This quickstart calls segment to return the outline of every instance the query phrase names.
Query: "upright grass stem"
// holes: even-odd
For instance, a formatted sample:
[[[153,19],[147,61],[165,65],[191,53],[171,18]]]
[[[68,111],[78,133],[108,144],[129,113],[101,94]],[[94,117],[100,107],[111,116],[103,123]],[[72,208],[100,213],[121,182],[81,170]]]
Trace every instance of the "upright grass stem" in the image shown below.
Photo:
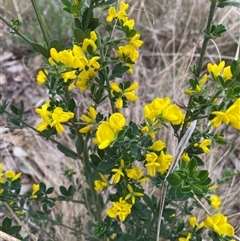
[[[48,31],[45,24],[40,12],[38,5],[36,1],[37,0],[31,0],[31,2],[33,6],[36,16],[38,20],[39,25],[41,29],[44,39],[47,45],[48,47],[50,43],[50,38],[48,32]]]
[[[205,34],[201,50],[200,55],[199,61],[198,62],[197,67],[195,71],[195,78],[198,78],[198,80],[201,73],[203,63],[207,48],[208,42],[210,38]],[[213,19],[217,4],[217,0],[212,0],[210,8],[207,22],[206,31],[209,32],[211,31],[211,27]],[[180,132],[180,136],[179,143],[187,128],[188,123],[190,118],[190,114],[191,114],[188,108],[191,104],[192,100],[192,95],[189,100],[189,101],[185,118],[181,133]]]

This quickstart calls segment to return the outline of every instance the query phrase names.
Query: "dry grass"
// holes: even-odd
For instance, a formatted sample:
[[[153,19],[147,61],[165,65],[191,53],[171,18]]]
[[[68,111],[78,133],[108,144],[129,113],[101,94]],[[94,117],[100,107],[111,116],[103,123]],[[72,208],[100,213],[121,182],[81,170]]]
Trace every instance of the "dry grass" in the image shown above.
[[[200,50],[203,38],[201,31],[205,25],[208,12],[209,0],[187,0],[142,0],[136,1],[130,0],[130,16],[136,20],[136,28],[140,30],[141,35],[145,43],[141,50],[140,59],[136,66],[133,75],[129,78],[139,81],[140,85],[139,92],[139,101],[130,105],[131,109],[123,110],[127,117],[139,123],[143,120],[143,105],[156,97],[170,96],[174,101],[186,103],[186,97],[182,94],[190,75],[189,70],[190,65],[198,60]],[[33,133],[26,130],[19,132],[10,132],[12,140],[23,135],[23,141],[17,144],[27,151],[27,157],[16,157],[12,152],[12,148],[9,144],[4,150],[7,154],[1,154],[3,160],[9,168],[19,169],[30,176],[34,182],[43,181],[49,186],[54,186],[57,190],[59,185],[65,185],[67,181],[62,174],[66,169],[72,168],[77,170],[77,176],[81,179],[81,183],[84,184],[81,171],[81,164],[65,157],[56,150],[55,146],[46,142]],[[223,204],[220,211],[229,216],[231,222],[236,227],[236,234],[240,236],[239,224],[240,216],[240,206],[239,201],[240,197],[239,186],[240,182],[239,133],[230,128],[222,130],[231,144],[223,147],[216,147],[209,155],[204,158],[205,167],[209,172],[214,182],[222,176],[227,167],[237,174],[226,184],[222,185],[216,190],[223,200]],[[222,58],[228,62],[235,57],[240,38],[240,11],[231,7],[224,9],[220,9],[215,18],[215,23],[224,23],[229,31],[221,38],[211,42],[208,48],[204,66],[208,62],[219,62]],[[28,2],[22,0],[18,5],[15,0],[9,1],[4,0],[1,9],[7,16],[14,17],[14,12],[26,23],[37,21],[32,17],[32,10]],[[64,213],[66,225],[72,223],[73,215],[80,216],[86,213],[85,209],[76,205],[68,206],[70,204],[58,204],[57,209]],[[59,22],[57,37],[68,42],[71,21],[67,19],[66,15],[62,15]],[[168,144],[168,152],[174,155],[176,148],[176,141],[172,140],[172,133],[163,129],[159,137]],[[53,1],[45,8],[45,18],[52,11],[51,7],[55,6],[56,15],[51,21],[58,19],[61,6]],[[57,241],[72,240],[64,228],[57,228],[55,233]],[[27,29],[30,34],[35,33],[36,40],[41,41],[38,31],[31,24],[22,26]],[[88,104],[88,99],[82,96],[82,111]],[[197,215],[200,221],[206,214],[202,211]],[[12,47],[12,41],[5,39],[5,44]],[[64,136],[66,143],[71,145],[72,141]],[[32,122],[36,123],[36,117],[31,115]],[[206,207],[212,212],[214,212],[205,201]],[[42,100],[46,97],[42,90]],[[40,88],[34,84],[30,83],[35,88]],[[153,191],[149,187],[148,194]]]

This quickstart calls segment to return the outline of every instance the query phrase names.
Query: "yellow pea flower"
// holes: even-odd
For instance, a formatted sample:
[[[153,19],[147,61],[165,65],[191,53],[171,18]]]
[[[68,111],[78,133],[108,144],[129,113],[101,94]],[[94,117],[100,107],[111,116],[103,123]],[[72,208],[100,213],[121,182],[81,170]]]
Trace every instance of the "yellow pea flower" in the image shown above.
[[[182,113],[177,105],[173,104],[174,105],[170,105],[163,110],[163,114],[162,115],[164,119],[168,121],[172,124],[174,125],[178,125],[182,123],[183,119],[183,113]]]
[[[130,184],[127,184],[127,188],[129,192],[126,196],[125,199],[126,200],[128,200],[130,197],[131,199],[132,204],[135,204],[135,197],[140,197],[144,196],[144,194],[140,192],[135,192]]]
[[[195,142],[194,147],[198,147],[202,149],[204,153],[209,154],[210,152],[209,146],[211,145],[211,140],[209,139],[205,139],[199,144],[200,143],[196,143]]]
[[[151,147],[151,149],[153,149],[155,151],[160,151],[164,149],[165,147],[166,149],[166,143],[162,142],[164,141],[158,140],[156,141],[155,141]]]
[[[142,183],[142,182],[146,182],[148,179],[148,178],[143,176],[144,174],[143,170],[142,172],[139,166],[138,166],[136,167],[135,167],[131,169],[125,169],[126,175],[127,173],[128,178],[136,180]]]
[[[68,80],[72,80],[76,78],[78,76],[74,73],[77,71],[74,70],[72,71],[70,71],[62,73],[61,76],[63,78],[64,82],[67,82]]]
[[[109,14],[106,19],[107,22],[112,22],[113,20],[113,19],[117,17],[117,12],[115,7],[111,6],[110,8],[109,6],[108,12]]]
[[[12,182],[20,178],[22,173],[21,172],[17,174],[15,174],[15,172],[11,170],[9,170],[5,172],[5,176],[8,180]]]
[[[126,122],[126,120],[123,114],[119,113],[115,113],[111,115],[109,119],[109,123],[111,127],[114,131],[120,131],[124,126]]]
[[[132,30],[134,26],[134,23],[135,25],[134,19],[130,19],[132,20],[128,20],[124,22],[123,26],[127,26],[129,30]]]
[[[211,195],[210,199],[211,205],[213,208],[217,210],[221,204],[221,199],[218,197],[220,196],[218,196],[214,194],[215,195]]]
[[[225,235],[229,236],[233,236],[234,234],[234,229],[227,221],[227,217],[225,216],[221,213],[218,213],[212,216],[209,216],[205,219],[204,224],[205,227],[213,230],[220,235],[225,236]]]
[[[232,74],[231,70],[231,66],[228,66],[224,68],[222,74],[222,76],[224,80],[231,79],[233,75]]]
[[[64,132],[64,128],[62,124],[60,123],[64,123],[68,121],[70,121],[68,120],[74,117],[74,113],[70,112],[66,112],[60,107],[56,107],[53,112],[52,115],[52,120],[53,120],[51,124],[51,127],[55,127],[57,131],[59,134],[63,132]]]
[[[99,144],[98,147],[100,149],[105,149],[107,147],[114,141],[115,137],[114,132],[109,123],[110,122],[104,121],[99,125],[99,126],[97,130],[96,135],[97,143]]]
[[[178,238],[178,241],[190,241],[191,236],[190,232],[186,238],[182,237]]]
[[[131,38],[130,43],[136,48],[140,48],[142,46],[143,42],[142,40],[139,40],[140,36],[140,34],[136,33],[138,34],[136,34]]]
[[[39,197],[35,194],[39,191],[40,187],[40,184],[36,183],[34,185],[33,183],[32,189],[32,193],[31,197],[32,199],[36,199]]]
[[[41,85],[45,83],[47,79],[48,70],[47,72],[47,70],[41,71],[43,70],[40,70],[37,75],[37,81],[39,85]]]
[[[188,219],[188,221],[191,227],[194,227],[196,224],[197,220],[195,216],[189,216]]]
[[[114,168],[110,171],[114,173],[115,173],[112,178],[113,182],[113,183],[117,184],[120,180],[121,176],[124,176],[123,169],[124,171],[125,164],[123,159],[121,159],[120,164],[121,165],[117,168]]]
[[[115,105],[117,109],[121,109],[123,106],[123,101],[121,97],[117,99]]]
[[[207,64],[207,68],[209,73],[212,73],[215,78],[219,75],[220,75],[221,72],[225,65],[225,61],[221,61],[218,65],[216,64],[209,63]]]
[[[187,164],[190,160],[190,156],[189,158],[188,153],[184,152],[181,157],[181,159],[185,161]]]
[[[94,51],[98,48],[97,47],[93,40],[91,39],[89,39],[85,38],[83,42],[82,49],[83,51],[87,51],[88,46],[91,46],[93,51]]]
[[[121,222],[123,222],[126,218],[131,212],[132,205],[126,202],[126,200],[122,200],[124,199],[121,197],[118,202],[112,202],[112,207],[108,208],[106,212],[107,212],[107,214],[110,218],[114,218],[118,217]]]
[[[223,123],[221,122],[225,122],[227,124],[229,123],[229,119],[226,113],[221,111],[215,111],[210,114],[214,114],[216,116],[210,121],[212,125],[216,128],[220,126]]]
[[[106,175],[104,175],[101,173],[99,173],[99,174],[101,178],[100,180],[95,180],[94,183],[94,188],[96,191],[100,191],[106,187],[108,186],[108,182],[105,176]]]

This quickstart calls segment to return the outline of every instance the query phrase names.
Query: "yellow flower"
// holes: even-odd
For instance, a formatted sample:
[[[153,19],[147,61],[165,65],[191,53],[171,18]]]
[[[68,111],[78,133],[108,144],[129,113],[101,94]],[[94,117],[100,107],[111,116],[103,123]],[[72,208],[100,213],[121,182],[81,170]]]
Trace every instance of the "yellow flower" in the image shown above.
[[[35,194],[39,191],[40,187],[40,184],[35,183],[34,185],[33,183],[32,190],[31,198],[33,199],[37,199],[39,197]]]
[[[127,184],[127,188],[129,192],[125,198],[125,200],[128,200],[130,197],[131,199],[132,204],[135,204],[135,197],[140,197],[144,196],[144,194],[140,192],[134,192],[134,191],[131,185],[129,184]]]
[[[222,76],[224,80],[231,79],[233,75],[232,74],[231,70],[231,66],[228,66],[224,68],[222,74]]]
[[[4,191],[4,189],[0,189],[0,196]]]
[[[235,128],[239,130],[240,130],[240,98],[239,98],[225,111],[227,112],[225,112],[229,120],[229,123]]]
[[[194,227],[196,224],[197,220],[195,216],[189,216],[188,219],[188,221],[191,227]]]
[[[111,6],[110,8],[109,6],[108,12],[109,14],[106,19],[107,22],[112,22],[114,18],[118,17],[117,16],[117,12],[115,8],[116,7]]]
[[[52,115],[52,120],[53,120],[51,124],[51,127],[55,127],[57,131],[57,133],[61,133],[64,132],[64,128],[62,124],[60,124],[68,121],[70,121],[68,120],[74,117],[74,113],[70,112],[66,112],[60,107],[56,107],[53,112]]]
[[[85,38],[83,42],[82,49],[83,51],[87,51],[87,49],[90,45],[91,46],[93,51],[94,51],[98,48],[97,47],[93,40],[91,39],[89,39]]]
[[[149,153],[148,154],[147,152],[146,157],[147,164],[145,164],[145,167],[147,167],[148,173],[148,175],[153,176],[155,176],[156,175],[157,167],[161,166],[160,165],[157,161],[158,156],[153,152]]]
[[[233,236],[234,234],[234,229],[227,221],[227,217],[220,213],[214,215],[213,216],[209,216],[205,219],[204,224],[206,228],[209,228],[213,230],[220,235],[225,236],[225,235],[229,236]]]
[[[15,172],[11,170],[9,170],[5,172],[5,176],[8,180],[12,182],[20,178],[22,173],[21,172],[17,174],[15,174]]]
[[[89,124],[88,125],[84,127],[79,130],[80,133],[86,133],[91,130],[92,126],[95,124],[96,120],[97,113],[95,108],[91,106],[90,106],[88,111],[89,111],[88,115],[83,114],[81,117],[83,121],[84,121]]]
[[[97,35],[95,31],[91,31],[90,33],[90,37],[93,42],[95,42],[97,39]]]
[[[210,74],[211,72],[215,78],[219,75],[220,75],[221,72],[225,65],[225,61],[222,61],[218,64],[220,65],[208,63],[207,68]]]
[[[4,184],[5,182],[6,181],[2,178],[4,174],[2,172],[3,165],[4,164],[0,163],[0,184]]]
[[[140,36],[140,34],[136,33],[138,34],[136,34],[131,38],[130,43],[136,48],[138,48],[142,46],[143,42],[142,40],[139,40]]]
[[[127,59],[129,57],[132,62],[135,63],[137,60],[139,56],[138,52],[135,47],[131,44],[127,44],[124,46],[119,46],[116,52],[118,58],[122,59],[123,60]]]
[[[204,139],[200,144],[196,143],[195,142],[194,147],[198,147],[202,149],[204,153],[209,154],[210,152],[209,146],[211,145],[211,140],[209,139]]]
[[[216,116],[210,121],[212,125],[216,128],[220,126],[223,123],[221,122],[225,122],[227,124],[229,123],[229,119],[226,113],[219,111],[215,111],[210,114],[214,114]]]
[[[184,152],[181,157],[183,161],[184,160],[187,164],[190,160],[190,156],[189,158],[188,153]]]
[[[117,99],[115,105],[117,109],[121,109],[123,106],[123,101],[121,97]]]
[[[135,167],[131,169],[126,169],[125,171],[128,177],[128,178],[136,180],[142,183],[142,182],[146,182],[148,179],[147,177],[143,177],[144,173],[145,172],[141,172],[141,170],[139,166],[138,166],[136,167]]]
[[[221,199],[218,197],[220,196],[218,196],[214,194],[215,195],[211,195],[210,199],[211,205],[213,208],[217,210],[221,204]]]
[[[209,187],[209,190],[214,191],[212,190],[216,190],[218,186],[217,185],[213,185]]]
[[[48,70],[47,72],[47,70],[41,71],[43,70],[40,70],[37,75],[37,81],[39,85],[41,85],[45,83],[47,79]]]
[[[165,154],[162,150],[157,160],[160,165],[158,166],[157,167],[157,171],[158,171],[162,174],[164,174],[168,169],[173,159],[173,156],[169,154]]]
[[[151,149],[153,149],[155,151],[160,151],[164,149],[165,147],[166,149],[166,143],[165,143],[160,140],[156,140],[158,141],[155,141],[151,147]]]
[[[203,226],[204,228],[204,221],[202,221],[202,222],[198,224],[196,230],[198,230],[202,228]]]
[[[99,174],[101,178],[101,180],[95,180],[94,183],[94,188],[96,191],[100,191],[106,187],[108,186],[108,182],[106,178],[103,174],[99,173]]]
[[[123,26],[127,26],[129,30],[132,30],[134,26],[134,23],[135,25],[134,19],[130,19],[132,20],[128,20],[124,22]]]
[[[123,170],[125,166],[124,161],[122,158],[120,162],[120,167],[118,168],[114,168],[111,170],[114,174],[115,173],[112,178],[113,179],[113,183],[117,184],[120,180],[121,176],[124,176]]]
[[[67,82],[68,80],[72,80],[76,78],[78,76],[75,74],[75,70],[71,71],[70,71],[62,73],[61,76],[63,78],[64,82]]]
[[[108,121],[103,121],[99,126],[97,130],[96,135],[97,141],[99,145],[98,146],[99,149],[104,149],[110,145],[114,140],[115,138],[114,131],[111,127]]]
[[[100,68],[100,64],[97,62],[100,58],[100,56],[95,56],[91,58],[89,62],[89,65],[87,66],[92,67],[95,69],[99,69]]]
[[[114,131],[120,131],[124,126],[126,122],[126,120],[123,114],[119,113],[115,113],[111,115],[109,119],[109,123],[111,127]]]
[[[190,232],[186,238],[182,237],[178,238],[178,241],[190,241],[191,236]]]
[[[107,212],[107,214],[110,218],[114,218],[118,217],[121,222],[123,222],[126,218],[131,212],[132,205],[126,202],[126,200],[122,200],[124,199],[121,197],[118,202],[112,202],[112,207],[108,208],[106,212]]]
[[[122,97],[124,97],[128,100],[131,101],[135,101],[139,98],[136,95],[135,91],[138,87],[138,82],[134,82],[134,83],[130,85],[131,86],[122,91],[120,87],[119,87],[117,83],[113,82],[110,85],[111,89],[116,92],[117,92],[119,97],[116,102],[116,104],[115,102],[116,108],[121,109],[123,105],[123,102]]]
[[[163,114],[162,115],[164,119],[168,121],[172,124],[174,125],[178,125],[182,123],[183,119],[183,115],[178,106],[174,104],[172,105],[170,105],[163,110]]]

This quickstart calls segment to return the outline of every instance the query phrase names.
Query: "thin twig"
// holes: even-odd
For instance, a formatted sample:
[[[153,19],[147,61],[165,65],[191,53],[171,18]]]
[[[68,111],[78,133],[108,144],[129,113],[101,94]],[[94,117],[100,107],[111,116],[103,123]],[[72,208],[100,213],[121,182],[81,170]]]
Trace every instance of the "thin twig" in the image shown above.
[[[8,241],[20,241],[20,240],[9,235],[8,234],[1,231],[0,232],[0,236],[1,240]]]

